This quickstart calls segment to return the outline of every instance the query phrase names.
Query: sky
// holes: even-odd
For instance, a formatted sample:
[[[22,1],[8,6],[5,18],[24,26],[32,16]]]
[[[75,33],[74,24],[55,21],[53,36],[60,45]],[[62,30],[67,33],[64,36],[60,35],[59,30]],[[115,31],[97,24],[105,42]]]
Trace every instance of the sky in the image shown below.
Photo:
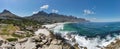
[[[65,15],[72,15],[80,18],[84,18],[91,21],[98,22],[109,22],[116,21],[120,21],[120,0],[0,0],[0,12],[1,12],[5,9],[6,9],[19,16],[25,17],[23,16],[29,16],[38,12],[39,11],[44,11],[48,13],[57,13]]]

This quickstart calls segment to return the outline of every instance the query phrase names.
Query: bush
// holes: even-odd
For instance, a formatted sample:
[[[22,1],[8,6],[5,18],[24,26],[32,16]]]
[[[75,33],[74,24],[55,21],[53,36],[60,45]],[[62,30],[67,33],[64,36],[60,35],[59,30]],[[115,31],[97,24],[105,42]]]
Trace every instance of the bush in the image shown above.
[[[18,35],[13,33],[12,36],[15,37],[20,38],[24,38],[24,36],[22,35]]]
[[[8,38],[7,40],[10,42],[19,40],[16,38]]]

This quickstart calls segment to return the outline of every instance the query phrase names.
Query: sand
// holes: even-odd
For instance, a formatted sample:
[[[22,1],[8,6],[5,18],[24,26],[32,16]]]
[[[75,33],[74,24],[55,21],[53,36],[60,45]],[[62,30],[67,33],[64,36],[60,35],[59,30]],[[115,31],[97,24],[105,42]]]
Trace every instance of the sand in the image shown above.
[[[52,24],[42,25],[42,27],[47,27],[45,28],[51,29],[55,28],[57,26],[62,25],[68,23],[76,23],[74,22],[65,22],[61,23],[56,23]]]

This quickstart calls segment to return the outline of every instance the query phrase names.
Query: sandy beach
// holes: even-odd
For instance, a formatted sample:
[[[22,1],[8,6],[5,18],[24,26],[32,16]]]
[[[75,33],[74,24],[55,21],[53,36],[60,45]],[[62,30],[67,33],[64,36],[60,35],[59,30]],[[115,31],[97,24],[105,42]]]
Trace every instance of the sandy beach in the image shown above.
[[[39,35],[41,33],[46,35],[47,36],[48,36],[50,32],[48,31],[51,30],[52,30],[57,26],[65,24],[66,23],[56,23],[52,24],[42,25],[43,28],[37,29],[39,30],[35,32],[34,31],[35,35]],[[44,27],[45,27],[45,28],[44,29]]]
[[[61,23],[57,23],[51,24],[42,25],[42,27],[47,27],[45,28],[51,29],[55,28],[57,26],[62,25],[68,23],[76,23],[74,22],[65,22]]]

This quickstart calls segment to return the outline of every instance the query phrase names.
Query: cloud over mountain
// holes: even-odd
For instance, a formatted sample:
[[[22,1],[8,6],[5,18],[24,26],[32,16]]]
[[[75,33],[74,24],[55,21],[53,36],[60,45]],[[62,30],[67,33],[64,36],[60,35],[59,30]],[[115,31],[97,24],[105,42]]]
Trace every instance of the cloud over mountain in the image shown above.
[[[52,13],[58,13],[59,11],[55,9],[52,9]]]
[[[49,8],[49,5],[44,5],[40,7],[41,10],[45,10]]]

